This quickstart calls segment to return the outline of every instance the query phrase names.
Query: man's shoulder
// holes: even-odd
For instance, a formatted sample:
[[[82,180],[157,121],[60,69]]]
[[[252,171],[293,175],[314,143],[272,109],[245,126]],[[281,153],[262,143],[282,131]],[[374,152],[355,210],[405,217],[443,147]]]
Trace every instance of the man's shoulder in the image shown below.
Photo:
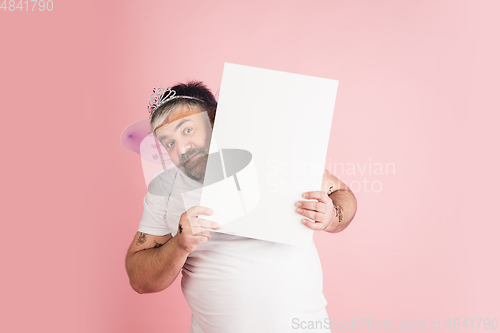
[[[155,195],[160,196],[167,196],[170,194],[174,184],[178,170],[173,164],[155,175],[148,187],[148,192]]]

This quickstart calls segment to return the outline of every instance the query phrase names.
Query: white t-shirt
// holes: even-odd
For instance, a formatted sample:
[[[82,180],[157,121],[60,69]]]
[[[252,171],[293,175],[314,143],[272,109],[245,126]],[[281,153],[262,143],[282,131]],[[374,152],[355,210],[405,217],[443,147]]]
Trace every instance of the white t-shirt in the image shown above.
[[[326,302],[322,291],[323,283],[321,266],[316,248],[313,242],[308,246],[295,246],[265,241],[217,232],[212,232],[212,236],[207,243],[198,245],[197,250],[189,254],[183,267],[181,284],[184,295],[192,311],[192,323],[190,333],[236,333],[257,332],[261,333],[302,332],[330,332],[328,315],[325,308]],[[202,185],[189,178],[174,166],[166,169],[153,180],[144,199],[144,212],[138,231],[154,235],[176,234],[180,215],[186,211],[180,194],[198,188]]]

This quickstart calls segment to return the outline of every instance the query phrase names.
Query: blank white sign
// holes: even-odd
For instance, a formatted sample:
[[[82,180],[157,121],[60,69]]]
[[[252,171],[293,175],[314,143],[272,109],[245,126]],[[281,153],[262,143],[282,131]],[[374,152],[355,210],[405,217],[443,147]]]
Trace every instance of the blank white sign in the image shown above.
[[[307,191],[320,190],[326,157],[338,82],[334,80],[225,63],[210,151],[211,156],[217,155],[223,161],[238,156],[238,152],[251,152],[251,163],[246,161],[237,174],[232,175],[224,174],[224,181],[203,188],[200,205],[214,209],[214,215],[203,217],[223,224],[220,232],[270,241],[297,245],[311,243],[313,232],[301,223],[303,216],[296,213],[296,202],[303,199],[302,194]],[[213,159],[208,159],[207,171],[216,164]],[[235,205],[235,200],[242,203]]]

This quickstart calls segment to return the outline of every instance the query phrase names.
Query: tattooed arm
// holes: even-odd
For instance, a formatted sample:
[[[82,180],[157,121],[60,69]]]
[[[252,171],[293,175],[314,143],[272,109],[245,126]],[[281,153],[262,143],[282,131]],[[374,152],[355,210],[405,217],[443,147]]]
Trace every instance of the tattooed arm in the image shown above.
[[[332,220],[328,226],[324,230],[328,232],[335,233],[342,231],[348,226],[354,217],[357,209],[357,202],[355,197],[351,190],[342,182],[325,169],[322,184],[322,190],[327,192],[328,197],[332,200],[334,209]]]
[[[126,256],[126,268],[129,278],[130,284],[135,291],[139,293],[146,293],[157,292],[166,289],[175,279],[179,273],[189,253],[176,246],[175,242],[170,234],[163,236],[158,236],[137,232]]]
[[[356,199],[350,189],[343,183],[325,169],[322,182],[322,187],[320,191],[313,191],[304,193],[303,197],[307,199],[314,199],[307,201],[298,201],[296,204],[297,207],[296,212],[308,219],[302,219],[302,223],[309,228],[315,230],[324,230],[331,233],[336,233],[345,229],[354,217],[357,207]]]
[[[157,292],[168,288],[178,275],[188,256],[192,252],[196,250],[198,245],[206,242],[211,236],[211,232],[207,229],[220,229],[220,224],[197,217],[200,214],[211,215],[212,211],[206,207],[194,206],[189,209],[180,216],[177,234],[173,238],[170,234],[163,236],[156,236],[139,232],[136,235],[128,251],[126,258],[126,268],[132,288],[139,293],[148,293]]]

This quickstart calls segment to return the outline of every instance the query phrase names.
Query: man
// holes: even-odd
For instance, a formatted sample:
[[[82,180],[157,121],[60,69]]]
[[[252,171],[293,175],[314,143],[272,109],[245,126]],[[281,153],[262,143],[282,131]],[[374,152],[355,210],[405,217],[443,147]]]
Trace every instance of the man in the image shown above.
[[[177,85],[150,98],[151,130],[168,153],[174,165],[166,169],[151,182],[144,200],[144,210],[138,231],[126,255],[126,266],[132,288],[139,293],[152,293],[167,289],[182,270],[182,290],[192,311],[191,333],[258,332],[297,332],[297,321],[323,321],[322,326],[308,332],[330,332],[327,322],[326,303],[322,290],[322,274],[319,259],[314,243],[305,247],[282,244],[210,231],[220,229],[220,224],[196,216],[213,214],[210,208],[201,206],[185,207],[182,195],[192,195],[203,183],[216,107],[215,98],[200,81]],[[304,198],[318,201],[297,201],[297,213],[304,216],[303,223],[312,230],[322,230],[333,233],[340,232],[348,226],[356,211],[356,201],[351,191],[335,177],[325,170],[321,190],[304,193]]]

